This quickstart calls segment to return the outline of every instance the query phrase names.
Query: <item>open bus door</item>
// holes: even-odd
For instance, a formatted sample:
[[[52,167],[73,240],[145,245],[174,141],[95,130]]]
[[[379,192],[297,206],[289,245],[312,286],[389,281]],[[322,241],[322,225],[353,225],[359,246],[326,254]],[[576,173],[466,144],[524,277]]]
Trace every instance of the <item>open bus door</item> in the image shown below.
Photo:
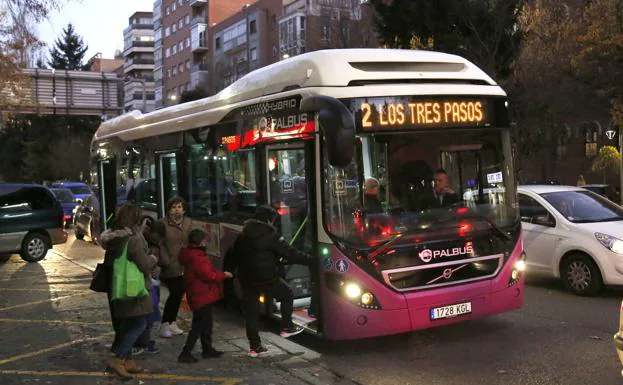
[[[115,160],[113,159],[106,159],[98,162],[98,183],[100,191],[99,205],[100,219],[100,228],[102,232],[110,227],[114,216],[117,204],[117,198],[116,185],[117,180]]]
[[[178,175],[179,175],[180,153],[178,152],[170,152],[158,154],[157,159],[156,179],[158,182],[158,209],[159,217],[164,217],[166,214],[166,203],[170,198],[181,194],[179,190],[180,185]]]
[[[279,213],[278,221],[274,224],[286,242],[311,255],[316,255],[315,206],[315,191],[314,142],[302,142],[291,144],[266,146],[266,161],[267,203]],[[317,282],[314,271],[310,271],[309,266],[297,265],[286,265],[284,271],[286,280],[294,292],[294,306],[293,321],[315,332],[319,332],[317,320],[316,294],[312,306],[312,293],[315,289],[311,282]],[[272,316],[280,317],[280,303],[270,299],[272,306],[268,307]]]

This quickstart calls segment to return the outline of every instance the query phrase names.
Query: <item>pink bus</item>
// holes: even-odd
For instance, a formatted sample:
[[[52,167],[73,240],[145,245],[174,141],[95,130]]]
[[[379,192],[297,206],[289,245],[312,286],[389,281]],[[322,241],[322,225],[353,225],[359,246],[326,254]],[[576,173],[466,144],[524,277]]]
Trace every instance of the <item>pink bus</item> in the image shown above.
[[[407,332],[489,316],[519,308],[523,305],[525,257],[522,246],[506,94],[488,75],[463,58],[438,52],[376,49],[356,49],[309,52],[251,72],[212,97],[143,114],[135,111],[103,123],[93,138],[92,153],[101,196],[102,218],[110,218],[114,207],[126,199],[139,203],[147,215],[162,217],[167,198],[178,194],[188,201],[187,214],[204,225],[210,236],[209,251],[220,266],[232,241],[259,204],[270,204],[281,214],[277,226],[287,241],[317,258],[314,266],[285,265],[284,275],[295,291],[295,321],[311,332],[331,340],[353,339]],[[267,315],[279,317],[279,302],[260,296]],[[234,298],[235,289],[225,287],[226,292]]]

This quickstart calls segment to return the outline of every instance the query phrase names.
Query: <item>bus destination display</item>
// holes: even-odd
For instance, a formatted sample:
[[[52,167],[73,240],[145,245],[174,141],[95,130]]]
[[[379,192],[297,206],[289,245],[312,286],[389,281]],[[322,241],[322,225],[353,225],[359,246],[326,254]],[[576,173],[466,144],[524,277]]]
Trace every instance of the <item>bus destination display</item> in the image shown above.
[[[400,98],[375,98],[358,101],[355,105],[358,126],[362,131],[415,129],[442,127],[483,127],[492,124],[487,100],[468,98],[455,98],[428,100],[419,100],[402,97]]]

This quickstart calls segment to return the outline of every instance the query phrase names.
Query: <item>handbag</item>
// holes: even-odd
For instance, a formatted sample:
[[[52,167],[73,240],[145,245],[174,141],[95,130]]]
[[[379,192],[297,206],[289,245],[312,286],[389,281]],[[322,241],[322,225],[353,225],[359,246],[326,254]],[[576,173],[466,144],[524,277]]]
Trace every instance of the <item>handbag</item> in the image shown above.
[[[109,273],[109,269],[102,263],[98,263],[94,272],[93,273],[93,277],[90,285],[90,289],[96,292],[108,292],[110,286]]]
[[[145,276],[134,262],[128,259],[128,242],[126,242],[121,256],[115,259],[113,267],[113,274],[111,296],[111,301],[120,300],[125,300],[139,297],[148,296],[149,294],[145,284]]]

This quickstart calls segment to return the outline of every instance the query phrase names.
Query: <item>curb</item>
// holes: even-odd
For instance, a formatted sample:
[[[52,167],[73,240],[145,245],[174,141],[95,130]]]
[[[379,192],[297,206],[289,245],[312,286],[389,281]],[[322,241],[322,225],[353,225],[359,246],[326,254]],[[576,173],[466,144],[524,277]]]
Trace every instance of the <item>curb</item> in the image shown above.
[[[261,331],[260,333],[262,340],[268,342],[287,353],[291,357],[277,364],[278,367],[300,380],[311,385],[362,385],[333,370],[323,363],[318,361],[323,357],[320,353],[270,332]],[[58,256],[92,273],[95,269],[88,265],[72,259],[63,253],[53,249],[48,250]],[[188,312],[180,312],[179,317],[186,322],[190,323],[192,313]]]

